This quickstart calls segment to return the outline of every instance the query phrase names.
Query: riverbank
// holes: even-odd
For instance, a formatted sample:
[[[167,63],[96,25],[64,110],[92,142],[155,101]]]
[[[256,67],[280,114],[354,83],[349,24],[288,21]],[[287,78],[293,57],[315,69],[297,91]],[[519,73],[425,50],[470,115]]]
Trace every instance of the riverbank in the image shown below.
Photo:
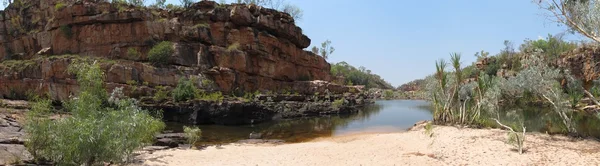
[[[472,164],[477,165],[557,165],[600,165],[600,142],[593,140],[576,139],[563,136],[538,133],[528,133],[525,145],[526,152],[521,155],[514,151],[511,145],[506,144],[507,136],[506,131],[495,129],[475,129],[444,126],[434,126],[432,138],[426,134],[422,124],[406,132],[398,133],[349,135],[340,137],[323,138],[303,143],[276,145],[270,144],[233,144],[208,147],[202,150],[182,150],[178,149],[162,150],[144,154],[137,157],[141,162],[134,165],[176,165],[180,166],[191,165],[439,165],[443,164],[452,165]]]

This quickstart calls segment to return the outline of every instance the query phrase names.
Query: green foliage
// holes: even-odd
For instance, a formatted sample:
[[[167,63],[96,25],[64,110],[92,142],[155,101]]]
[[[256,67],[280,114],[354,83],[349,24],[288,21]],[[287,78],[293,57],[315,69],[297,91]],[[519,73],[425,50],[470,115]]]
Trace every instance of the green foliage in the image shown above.
[[[303,10],[298,7],[298,6],[290,4],[286,4],[285,6],[284,4],[282,11],[289,14],[297,21],[302,19],[303,15]]]
[[[192,127],[184,126],[184,133],[186,138],[188,142],[188,144],[192,145],[193,148],[195,144],[201,137],[202,133],[202,130],[197,127]]]
[[[239,50],[240,44],[236,42],[234,43],[229,45],[226,50],[227,52],[231,52],[235,50],[235,51]]]
[[[318,48],[317,50],[319,55],[321,55],[324,59],[328,59],[328,58],[335,50],[335,48],[331,46],[331,41],[329,40],[324,41],[326,42],[321,43],[321,48]],[[315,50],[314,49],[317,47],[313,47],[313,50],[314,52]]]
[[[51,121],[49,116],[50,102],[45,100],[39,100],[28,114],[28,122],[24,123],[28,135],[27,148],[35,154],[36,159],[47,159],[53,161],[58,165],[100,165],[106,163],[121,163],[127,161],[135,150],[149,144],[153,141],[154,135],[164,128],[164,124],[158,119],[152,117],[149,112],[138,107],[135,99],[124,98],[120,88],[116,88],[109,99],[102,85],[103,72],[97,63],[92,64],[76,62],[69,67],[69,71],[76,73],[78,82],[80,86],[80,91],[76,98],[64,103],[65,109],[70,112],[71,116]]]
[[[137,60],[140,59],[140,53],[134,48],[128,48],[127,53],[127,57],[133,60]]]
[[[558,1],[554,0],[535,0],[534,3],[538,4],[540,8],[548,11],[548,15],[551,17],[552,21],[563,24],[570,28],[571,32],[576,32],[596,42],[600,42],[600,37],[597,35],[600,34],[600,22],[593,18],[599,17],[600,9],[600,5],[597,1],[583,0],[562,0]]]
[[[384,99],[389,100],[394,99],[395,97],[394,91],[390,90],[385,90],[383,96]]]
[[[73,33],[71,27],[67,25],[64,25],[60,27],[60,29],[63,34],[64,35],[69,39],[71,39],[73,35]]]
[[[544,55],[547,59],[547,60],[551,62],[559,58],[562,53],[573,50],[577,47],[577,44],[573,42],[568,42],[563,40],[563,36],[561,35],[556,35],[554,36],[550,34],[545,38],[547,39],[530,40],[526,40],[525,43],[521,46],[524,50],[522,51],[532,52],[536,51],[533,49],[541,49]]]
[[[584,96],[583,88],[580,80],[576,80],[575,78],[571,77],[569,77],[566,89],[567,91],[567,95],[568,95],[571,108],[576,108],[579,102]]]
[[[196,98],[198,99],[210,101],[222,102],[224,98],[224,97],[221,92],[217,92],[209,93],[201,92],[196,94]]]
[[[339,108],[343,105],[345,100],[342,98],[343,99],[338,99],[333,101],[331,105],[335,108]]]
[[[245,93],[243,97],[243,98],[246,102],[254,100],[256,96],[260,94],[258,91],[253,92],[255,93]]]
[[[427,123],[424,128],[425,130],[425,135],[426,133],[429,137],[433,137],[434,133],[433,134],[433,129],[434,127],[432,122],[427,122]]]
[[[55,10],[58,11],[59,11],[65,8],[66,6],[66,4],[62,2],[59,2],[55,4]]]
[[[333,76],[341,76],[345,78],[346,84],[351,85],[364,85],[367,89],[372,88],[387,89],[391,89],[394,87],[379,76],[379,75],[371,73],[371,70],[367,70],[365,67],[361,67],[357,68],[352,66],[345,62],[340,62],[332,65],[330,71]]]
[[[180,11],[184,9],[182,6],[171,4],[167,4],[166,7],[167,10],[170,11]]]
[[[161,86],[158,86],[154,88],[157,90],[153,97],[154,100],[157,101],[162,101],[168,98],[168,92],[167,92],[165,87]]]
[[[195,25],[192,27],[197,29],[198,28],[210,28],[210,25],[207,23],[199,23]]]
[[[174,100],[178,102],[181,101],[185,101],[196,98],[200,93],[199,91],[194,84],[193,81],[186,78],[181,78],[178,83],[176,88],[171,92]]]
[[[148,58],[152,63],[160,65],[168,64],[169,62],[170,57],[174,52],[173,44],[172,43],[167,41],[163,41],[156,45],[150,50],[148,54]]]
[[[299,20],[302,19],[303,13],[301,9],[294,5],[289,3],[284,0],[238,0],[235,2],[239,3],[250,4],[254,4],[260,6],[268,7],[277,10],[290,14],[295,20]],[[220,4],[224,4],[224,0],[223,2]]]
[[[145,0],[127,0],[129,4],[140,7],[143,6],[144,6],[144,4]]]
[[[192,4],[196,2],[196,0],[179,0],[181,4],[182,4],[184,8],[189,8]]]
[[[51,121],[46,117],[50,116],[52,106],[50,100],[37,99],[36,103],[33,103],[30,110],[26,114],[26,120],[24,128],[27,133],[28,133],[27,140],[25,143],[26,148],[32,155],[36,159],[43,159],[44,157],[45,149],[51,146],[50,144],[52,140],[51,133]]]
[[[154,4],[153,5],[159,8],[165,8],[166,7],[165,2],[166,4],[166,0],[156,0]]]

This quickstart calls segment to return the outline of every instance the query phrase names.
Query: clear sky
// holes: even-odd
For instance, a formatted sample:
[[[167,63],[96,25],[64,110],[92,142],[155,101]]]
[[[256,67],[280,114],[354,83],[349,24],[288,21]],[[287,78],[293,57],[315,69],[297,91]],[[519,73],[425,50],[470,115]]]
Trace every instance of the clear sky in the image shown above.
[[[296,22],[312,40],[312,45],[317,45],[327,39],[331,40],[333,46],[337,49],[328,61],[332,63],[344,61],[356,67],[363,66],[382,77],[393,85],[397,86],[415,79],[422,78],[434,72],[434,61],[443,58],[448,59],[451,52],[458,52],[463,54],[463,65],[471,64],[475,60],[474,53],[483,49],[494,55],[502,49],[504,40],[511,40],[518,47],[524,39],[535,39],[551,34],[561,33],[565,31],[565,27],[552,22],[543,16],[543,11],[529,0],[435,0],[431,1],[411,0],[376,0],[371,1],[359,0],[288,0],[288,2],[296,5],[305,11],[303,19]],[[179,4],[179,0],[167,0],[167,3]],[[571,35],[566,38],[576,39],[580,37]],[[145,0],[150,3],[155,0]]]
[[[512,41],[516,48],[527,38],[534,39],[564,32],[566,28],[555,23],[543,16],[543,11],[535,4],[529,0],[436,0],[432,1],[410,0],[378,0],[374,1],[354,0],[287,0],[304,10],[303,19],[296,22],[312,40],[312,45],[317,45],[327,39],[331,40],[333,45],[336,49],[328,61],[335,62],[345,61],[354,66],[364,66],[382,77],[393,85],[397,86],[415,79],[422,78],[434,72],[435,68],[434,64],[437,59],[444,58],[449,59],[449,53],[458,52],[463,54],[463,65],[471,64],[475,60],[474,53],[483,49],[494,55],[502,49],[504,40]],[[566,37],[573,39],[579,38],[572,35]]]

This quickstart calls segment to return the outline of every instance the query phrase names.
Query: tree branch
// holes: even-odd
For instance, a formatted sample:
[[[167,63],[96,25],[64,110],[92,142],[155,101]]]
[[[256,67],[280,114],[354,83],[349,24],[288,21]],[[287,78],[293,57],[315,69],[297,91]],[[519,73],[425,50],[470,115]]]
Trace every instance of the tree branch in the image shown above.
[[[584,89],[585,90],[583,90],[586,95],[588,95],[588,96],[596,105],[600,105],[600,101],[599,103],[592,94],[588,91]]]
[[[512,128],[503,124],[497,119],[493,118],[493,120],[495,120],[497,124],[498,124],[503,127],[511,131],[511,132],[515,132]]]
[[[549,8],[547,10],[553,13],[558,20],[564,24],[565,24],[579,32],[583,35],[597,42],[600,42],[600,39],[598,38],[594,35],[590,34],[584,30],[577,24],[571,19],[568,16],[568,14],[566,10],[565,9],[565,3],[561,1],[560,0],[561,5],[560,5],[555,1],[557,0],[552,0],[552,3],[554,3],[549,5],[556,7],[556,9],[562,13],[559,15],[558,13],[557,13],[553,10]],[[562,19],[561,18],[564,17],[564,20]],[[563,17],[559,16],[562,15],[562,16]]]

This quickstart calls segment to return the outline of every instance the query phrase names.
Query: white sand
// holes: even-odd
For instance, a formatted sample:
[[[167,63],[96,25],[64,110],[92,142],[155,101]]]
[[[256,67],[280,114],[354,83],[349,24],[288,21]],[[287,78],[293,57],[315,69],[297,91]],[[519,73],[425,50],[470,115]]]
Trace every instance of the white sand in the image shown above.
[[[424,133],[423,124],[407,132],[398,133],[353,135],[340,137],[318,139],[310,142],[303,143],[276,145],[248,145],[234,144],[217,147],[209,147],[203,150],[180,150],[174,149],[157,151],[151,154],[144,154],[138,157],[143,161],[143,165],[173,165],[178,166],[213,165],[217,166],[236,165],[322,165],[326,166],[343,165],[600,165],[600,142],[592,140],[576,140],[562,136],[554,136],[538,133],[528,135],[525,146],[527,151],[523,154],[518,154],[511,145],[506,144],[507,136],[506,131],[494,129],[473,129],[442,126],[435,126],[433,138]]]

